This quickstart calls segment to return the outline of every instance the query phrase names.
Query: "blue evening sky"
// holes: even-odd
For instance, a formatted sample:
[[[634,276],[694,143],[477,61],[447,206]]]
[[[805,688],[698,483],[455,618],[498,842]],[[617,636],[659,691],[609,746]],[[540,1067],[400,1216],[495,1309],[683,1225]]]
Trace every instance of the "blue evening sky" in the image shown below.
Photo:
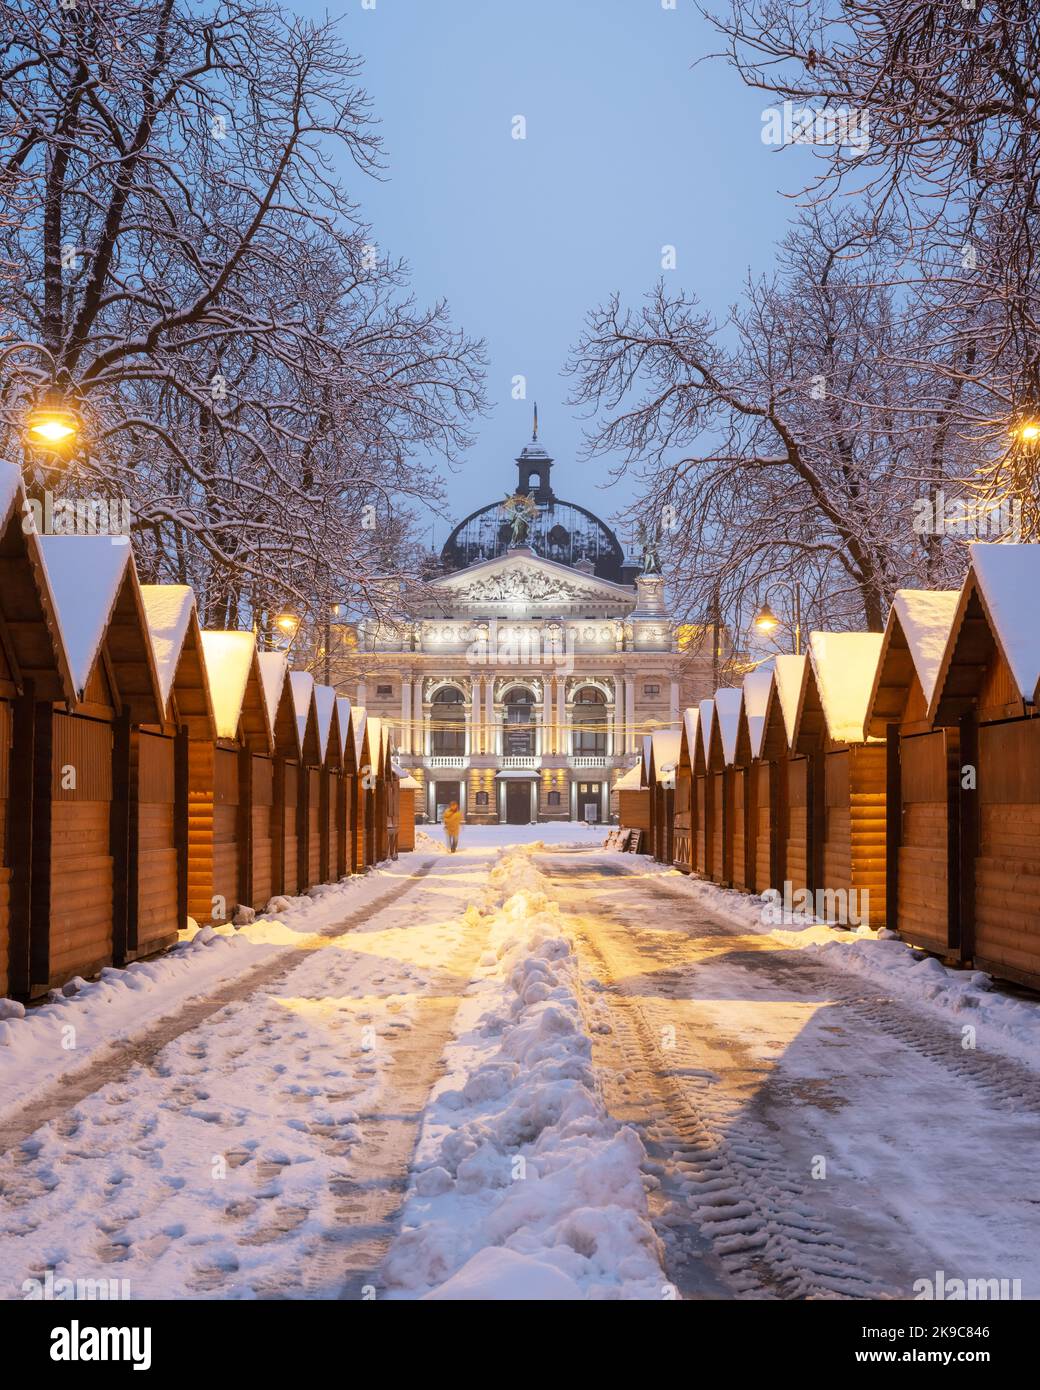
[[[419,301],[447,298],[454,321],[488,344],[490,414],[478,424],[478,441],[449,482],[451,511],[459,518],[515,483],[514,457],[529,437],[533,400],[539,403],[541,441],[557,461],[552,474],[557,494],[609,516],[633,494],[627,480],[603,492],[608,465],[578,461],[583,423],[567,405],[569,382],[560,372],[588,310],[615,289],[635,304],[661,274],[661,249],[674,244],[678,267],[666,277],[722,315],[738,295],[746,270],[767,271],[795,204],[778,190],[795,190],[810,154],[802,148],[778,153],[761,142],[763,95],[747,89],[722,59],[692,65],[719,44],[690,0],[676,0],[675,10],[651,0],[376,0],[374,10],[347,0],[338,8],[347,42],[365,58],[364,82],[380,121],[389,167],[386,183],[358,179],[353,185],[383,250],[407,258]],[[310,17],[325,13],[328,4],[296,0],[293,8]],[[520,373],[527,379],[527,400],[512,400],[512,378]],[[510,138],[516,115],[526,117],[526,140]],[[435,540],[443,543],[447,524],[436,522]]]

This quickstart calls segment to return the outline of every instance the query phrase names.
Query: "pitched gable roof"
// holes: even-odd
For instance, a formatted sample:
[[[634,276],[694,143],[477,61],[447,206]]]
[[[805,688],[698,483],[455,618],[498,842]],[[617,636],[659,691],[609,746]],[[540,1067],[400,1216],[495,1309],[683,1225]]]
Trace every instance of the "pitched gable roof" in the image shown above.
[[[272,745],[271,724],[267,709],[254,634],[249,632],[204,630],[202,638],[218,739],[236,741],[242,735],[247,746],[268,752]]]
[[[838,742],[857,743],[864,741],[867,710],[884,636],[874,632],[812,632],[810,639],[810,658],[829,737]]]
[[[931,699],[955,618],[960,594],[958,590],[899,590],[895,594],[886,625],[867,710],[867,732],[878,737],[885,734],[888,723],[906,718],[915,679],[920,693],[912,696],[923,719]]]
[[[117,685],[115,696],[134,724],[157,724],[163,720],[163,708],[155,659],[130,546],[126,537],[48,535],[39,538],[61,640],[65,651],[76,701],[85,701],[88,684],[104,649]]]
[[[170,715],[171,703],[175,696],[178,718],[198,737],[212,737],[214,733],[214,713],[193,588],[180,585],[142,585],[140,591],[156,664],[164,715]]]

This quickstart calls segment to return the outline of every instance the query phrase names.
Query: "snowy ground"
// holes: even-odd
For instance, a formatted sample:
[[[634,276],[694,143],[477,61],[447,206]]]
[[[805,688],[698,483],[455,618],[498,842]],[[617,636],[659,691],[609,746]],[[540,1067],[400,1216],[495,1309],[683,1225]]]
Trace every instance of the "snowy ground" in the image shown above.
[[[461,853],[449,856],[436,826],[395,864],[278,909],[242,930],[203,931],[166,956],[76,987],[23,1018],[0,1004],[0,1293],[23,1299],[39,1280],[125,1280],[128,1297],[626,1298],[908,1295],[921,1277],[1021,1279],[1024,1298],[1040,1296],[1040,1182],[1036,1170],[1040,1088],[1040,1006],[990,990],[985,977],[947,972],[896,942],[763,920],[762,904],[601,848],[603,829],[569,825],[464,829]]]

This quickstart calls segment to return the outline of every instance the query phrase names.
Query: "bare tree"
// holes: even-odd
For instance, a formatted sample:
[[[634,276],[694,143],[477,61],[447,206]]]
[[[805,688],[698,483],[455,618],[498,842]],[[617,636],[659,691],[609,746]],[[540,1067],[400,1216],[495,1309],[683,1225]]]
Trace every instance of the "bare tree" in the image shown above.
[[[720,612],[738,630],[777,582],[797,581],[802,591],[805,623],[882,627],[894,588],[961,562],[960,556],[936,554],[930,538],[915,531],[915,503],[955,476],[956,449],[935,447],[944,407],[906,364],[920,354],[891,291],[881,283],[892,246],[850,215],[808,212],[782,245],[775,276],[748,284],[741,304],[719,325],[693,299],[657,288],[638,311],[623,309],[616,296],[590,315],[572,361],[577,401],[596,417],[588,439],[592,453],[621,452],[623,469],[635,468],[644,486],[638,508],[670,539],[669,576],[678,602],[696,615]]]
[[[709,16],[726,41],[726,55],[747,84],[792,104],[795,139],[814,144],[822,162],[819,179],[805,192],[814,204],[847,191],[877,232],[895,219],[910,230],[903,273],[924,317],[942,320],[947,351],[930,367],[945,378],[951,428],[969,434],[981,466],[976,482],[991,494],[1006,485],[1036,509],[1035,455],[1022,456],[1008,429],[1025,413],[1040,409],[1040,75],[1040,11],[1033,0],[1007,0],[998,7],[975,0],[765,0],[732,0]],[[863,138],[843,144],[827,135],[843,111]],[[811,113],[830,113],[818,132]]]
[[[222,0],[202,15],[188,0],[79,0],[69,8],[0,0],[0,256],[16,278],[0,312],[0,448],[15,450],[26,409],[45,387],[56,385],[81,408],[88,442],[73,466],[78,484],[128,496],[138,519],[144,568],[154,577],[189,579],[199,587],[207,619],[231,622],[338,588],[364,604],[370,575],[403,567],[408,498],[437,499],[437,482],[415,457],[437,451],[451,459],[468,443],[466,420],[483,407],[480,346],[451,327],[444,304],[421,310],[404,292],[405,268],[377,248],[337,170],[377,174],[380,154],[355,56],[342,45],[334,25],[287,18],[272,0]]]

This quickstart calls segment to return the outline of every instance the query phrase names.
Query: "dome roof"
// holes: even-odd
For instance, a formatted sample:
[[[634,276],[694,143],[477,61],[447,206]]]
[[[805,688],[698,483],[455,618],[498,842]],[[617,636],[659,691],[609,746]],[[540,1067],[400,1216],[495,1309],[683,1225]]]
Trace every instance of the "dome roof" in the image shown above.
[[[528,529],[525,544],[542,558],[582,570],[617,583],[632,582],[638,567],[627,566],[620,542],[611,528],[584,506],[557,498],[552,490],[550,475],[553,460],[537,441],[537,414],[534,435],[515,460],[520,474],[517,491],[532,496],[538,510]],[[449,573],[504,554],[511,545],[511,526],[499,499],[471,513],[454,528],[441,551],[443,571]]]

